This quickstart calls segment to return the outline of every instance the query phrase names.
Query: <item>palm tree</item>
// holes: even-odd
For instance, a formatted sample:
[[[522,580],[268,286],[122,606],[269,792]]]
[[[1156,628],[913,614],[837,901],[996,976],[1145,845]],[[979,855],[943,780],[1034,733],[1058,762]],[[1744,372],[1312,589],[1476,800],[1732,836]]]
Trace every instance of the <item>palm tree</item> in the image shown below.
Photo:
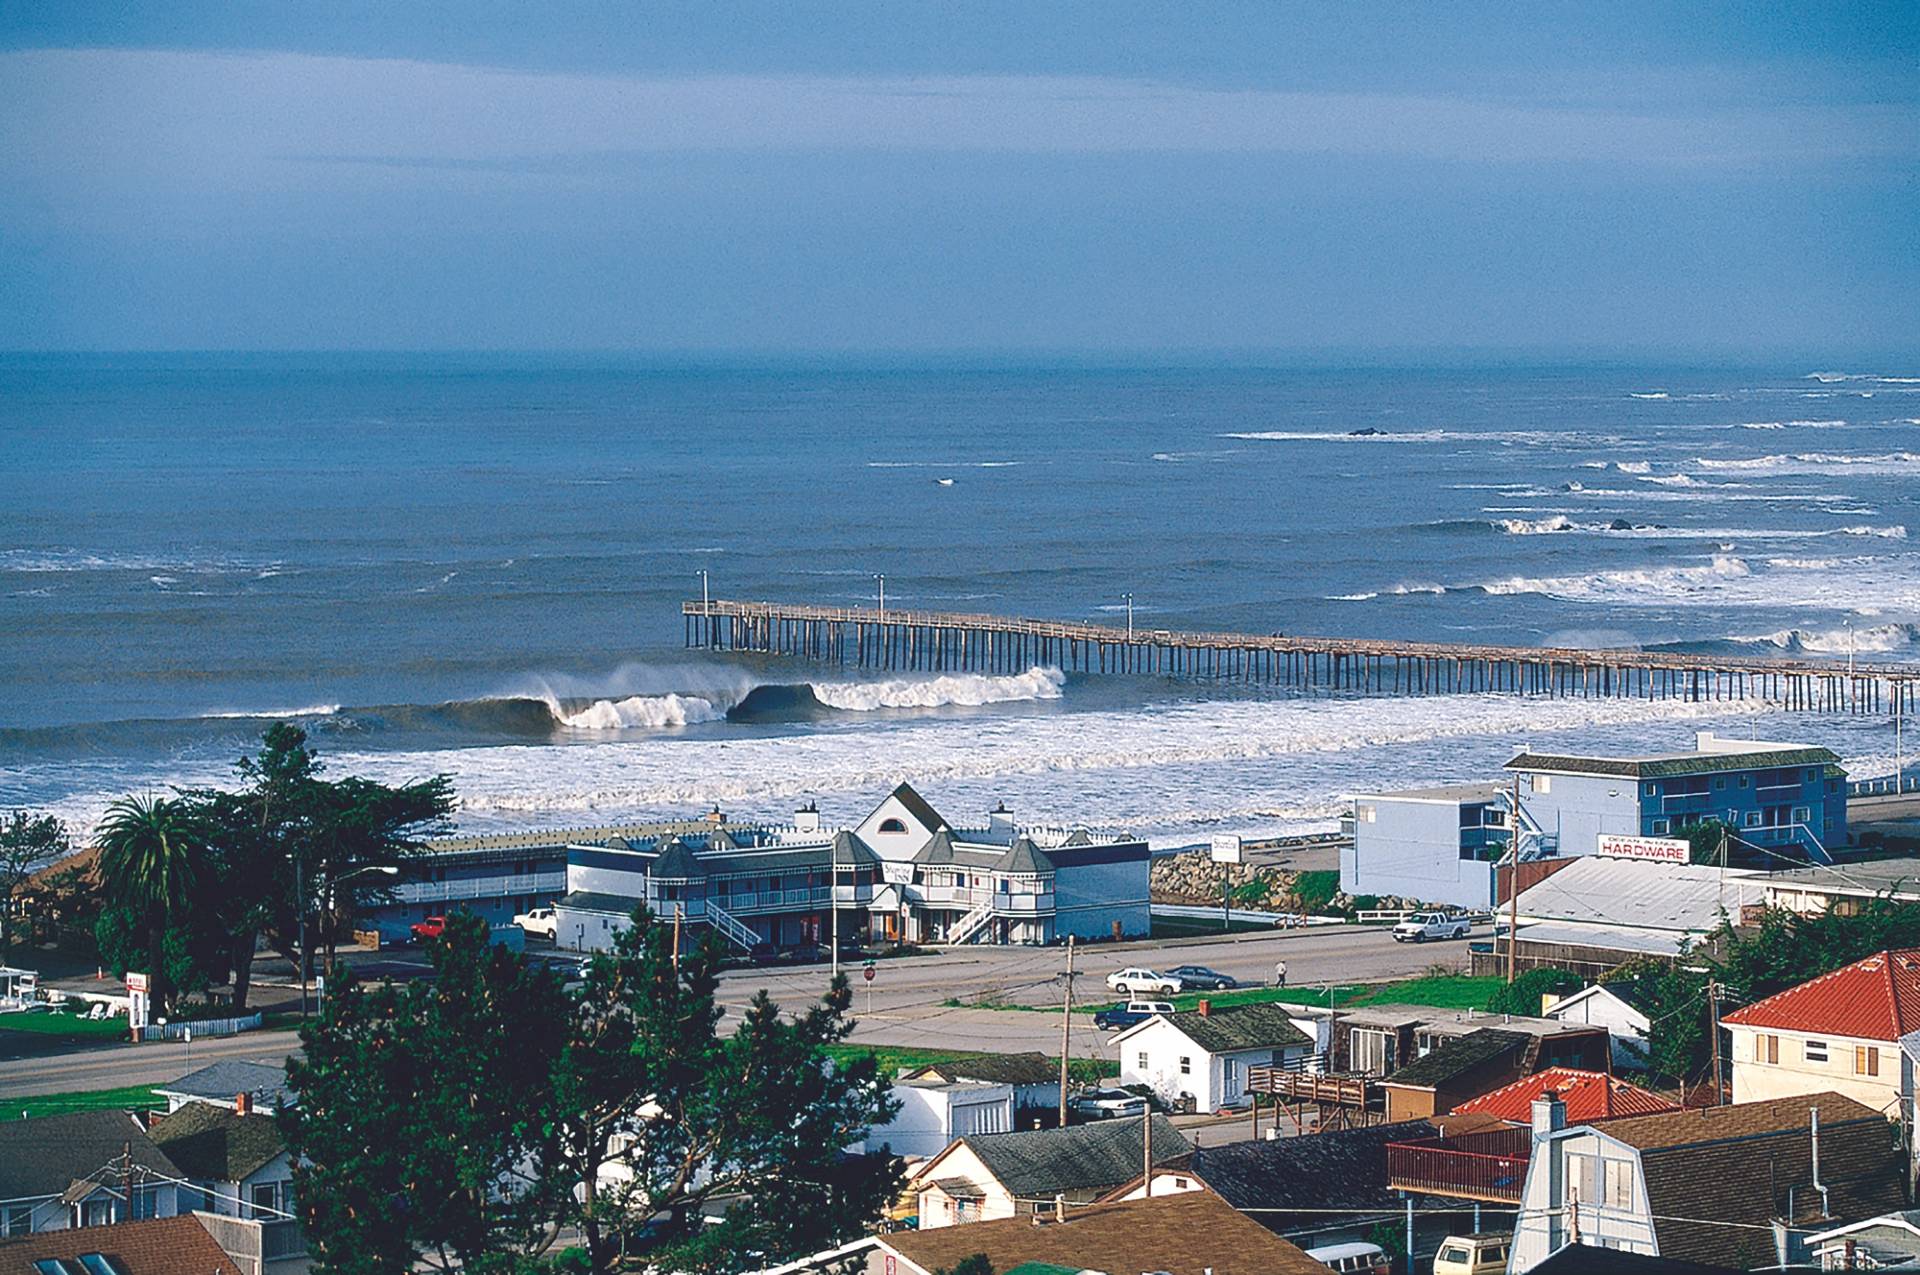
[[[164,977],[164,944],[167,931],[185,915],[195,874],[196,834],[188,805],[178,799],[148,796],[123,798],[113,803],[96,831],[101,881],[109,902],[118,904],[143,920],[149,951],[149,994],[156,1012],[164,1012],[169,1000]]]

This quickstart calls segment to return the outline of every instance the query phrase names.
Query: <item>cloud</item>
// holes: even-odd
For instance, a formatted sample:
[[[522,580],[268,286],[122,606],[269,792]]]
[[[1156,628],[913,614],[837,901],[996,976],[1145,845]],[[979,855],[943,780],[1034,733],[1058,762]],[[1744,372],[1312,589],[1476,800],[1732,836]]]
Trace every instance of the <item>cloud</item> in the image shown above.
[[[645,153],[861,151],[907,152],[1292,154],[1414,158],[1446,162],[1752,166],[1851,160],[1912,161],[1920,151],[1920,113],[1912,104],[1659,107],[1639,98],[1633,108],[1454,96],[1227,89],[1104,77],[998,76],[868,77],[701,75],[675,77],[546,73],[393,59],[106,49],[0,53],[0,153],[16,178],[89,185],[121,172],[163,183],[285,184],[321,178],[302,168],[463,169],[472,172]]]

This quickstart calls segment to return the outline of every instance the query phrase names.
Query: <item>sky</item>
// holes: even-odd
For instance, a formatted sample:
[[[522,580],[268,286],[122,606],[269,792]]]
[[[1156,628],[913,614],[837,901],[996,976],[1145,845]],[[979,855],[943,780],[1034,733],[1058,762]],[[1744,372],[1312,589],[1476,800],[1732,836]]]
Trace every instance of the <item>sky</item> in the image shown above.
[[[807,3],[112,3],[18,0],[0,11],[0,350],[501,350],[657,353],[1344,356],[1490,352],[1615,357],[1901,356],[1920,347],[1920,4],[1765,4]]]

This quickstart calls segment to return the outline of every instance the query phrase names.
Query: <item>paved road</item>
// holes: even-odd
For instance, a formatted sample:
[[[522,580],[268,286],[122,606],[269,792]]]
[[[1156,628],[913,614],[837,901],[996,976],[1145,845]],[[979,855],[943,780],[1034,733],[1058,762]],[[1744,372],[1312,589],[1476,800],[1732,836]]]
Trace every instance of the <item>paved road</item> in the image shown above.
[[[943,954],[878,961],[870,988],[855,969],[854,1041],[879,1045],[1057,1053],[1060,1041],[1059,1014],[977,1007],[979,1000],[1058,1007],[1066,954],[1062,948],[977,948]],[[1465,964],[1465,944],[1395,945],[1381,929],[1317,927],[1290,931],[1140,943],[1092,945],[1077,952],[1076,1002],[1096,1007],[1116,999],[1104,986],[1105,975],[1127,964],[1203,964],[1251,983],[1270,982],[1276,959],[1288,964],[1289,984],[1306,991],[1334,982],[1378,981],[1417,974],[1433,963]],[[259,1033],[192,1044],[169,1043],[97,1045],[48,1056],[44,1039],[0,1031],[0,1110],[8,1097],[169,1081],[219,1057],[277,1062],[298,1044],[292,1032]],[[720,998],[730,1017],[737,1016],[762,986],[782,1005],[797,1006],[825,990],[830,970],[822,965],[790,969],[729,971],[721,977]],[[1075,1056],[1105,1057],[1105,1039],[1085,1011],[1076,1013],[1071,1045]]]

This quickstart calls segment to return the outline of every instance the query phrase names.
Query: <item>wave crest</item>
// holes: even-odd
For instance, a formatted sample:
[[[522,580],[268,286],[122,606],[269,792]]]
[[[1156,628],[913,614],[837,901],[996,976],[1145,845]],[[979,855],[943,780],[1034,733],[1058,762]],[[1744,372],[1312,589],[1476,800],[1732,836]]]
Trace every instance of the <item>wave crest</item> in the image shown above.
[[[952,674],[926,679],[898,679],[872,682],[810,683],[814,697],[827,708],[861,712],[892,708],[970,707],[1001,703],[1061,698],[1066,677],[1059,668],[1034,666],[1021,674],[998,676]]]

